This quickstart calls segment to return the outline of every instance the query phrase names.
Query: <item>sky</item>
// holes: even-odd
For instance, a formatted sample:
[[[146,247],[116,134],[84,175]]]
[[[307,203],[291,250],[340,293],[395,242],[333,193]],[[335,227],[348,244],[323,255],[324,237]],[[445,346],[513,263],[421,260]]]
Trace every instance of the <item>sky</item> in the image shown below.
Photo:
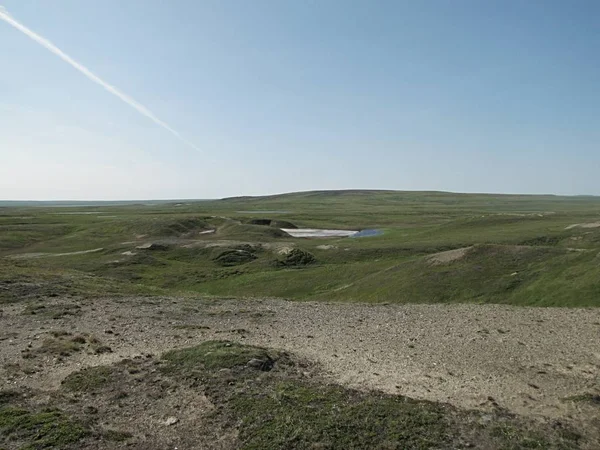
[[[600,194],[600,3],[596,0],[418,0],[404,1],[300,0],[104,0],[100,2],[73,0],[0,0],[10,17],[47,40],[103,82],[117,89],[120,98],[8,23],[0,19],[0,200],[98,200],[206,198],[324,189],[442,190],[458,192]]]

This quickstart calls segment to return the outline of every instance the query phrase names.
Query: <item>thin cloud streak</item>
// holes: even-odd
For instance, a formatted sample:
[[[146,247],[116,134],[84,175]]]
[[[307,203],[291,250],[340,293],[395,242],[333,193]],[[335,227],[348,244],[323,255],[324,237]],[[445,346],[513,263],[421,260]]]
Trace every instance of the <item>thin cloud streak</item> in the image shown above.
[[[159,118],[144,106],[133,99],[99,77],[69,56],[51,42],[28,28],[16,20],[8,13],[4,7],[0,5],[0,19],[4,21],[47,49],[80,72],[92,81],[98,84],[146,117],[172,134],[178,139],[190,147],[197,151],[202,152],[202,150],[190,141],[184,138],[181,134]]]

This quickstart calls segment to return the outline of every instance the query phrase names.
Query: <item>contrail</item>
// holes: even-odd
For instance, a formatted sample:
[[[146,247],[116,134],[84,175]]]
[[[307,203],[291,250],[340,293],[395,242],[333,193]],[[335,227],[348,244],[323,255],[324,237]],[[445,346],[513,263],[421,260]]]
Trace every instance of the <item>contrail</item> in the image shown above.
[[[4,7],[0,5],[0,19],[4,21],[44,47],[80,72],[92,81],[98,84],[146,117],[153,121],[153,122],[167,130],[178,139],[190,147],[202,153],[202,150],[194,144],[186,139],[177,131],[160,119],[152,112],[129,96],[125,94],[110,84],[106,82],[69,56],[51,42],[39,35],[16,20],[10,15]]]

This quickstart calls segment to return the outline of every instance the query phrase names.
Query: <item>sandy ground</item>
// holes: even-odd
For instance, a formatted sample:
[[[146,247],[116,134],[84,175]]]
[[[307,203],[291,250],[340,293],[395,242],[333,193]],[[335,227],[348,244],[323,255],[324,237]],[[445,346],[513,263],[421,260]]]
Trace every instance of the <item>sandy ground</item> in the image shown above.
[[[593,222],[591,223],[579,223],[570,225],[564,228],[567,230],[575,228],[599,228],[600,226],[600,222]]]
[[[378,305],[303,303],[278,300],[234,300],[206,301],[176,298],[146,298],[98,299],[56,298],[42,302],[47,305],[77,304],[82,307],[77,314],[54,318],[46,314],[25,315],[23,304],[3,306],[0,316],[0,389],[23,386],[46,389],[55,389],[66,375],[87,366],[105,364],[142,354],[158,354],[169,349],[194,345],[209,339],[225,339],[283,349],[317,362],[331,380],[362,389],[376,389],[417,398],[448,402],[461,407],[491,408],[493,403],[519,414],[575,419],[583,413],[567,397],[585,393],[600,394],[600,309],[520,308],[484,305]],[[112,353],[94,354],[79,352],[67,357],[41,355],[33,359],[24,359],[21,352],[38,348],[51,332],[60,330],[92,334],[112,349]]]

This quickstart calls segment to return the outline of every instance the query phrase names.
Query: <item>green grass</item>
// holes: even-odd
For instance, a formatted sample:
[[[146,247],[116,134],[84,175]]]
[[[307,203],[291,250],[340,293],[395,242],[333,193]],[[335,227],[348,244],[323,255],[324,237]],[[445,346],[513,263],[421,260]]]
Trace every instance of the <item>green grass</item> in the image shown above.
[[[56,319],[66,316],[70,316],[79,314],[81,309],[78,305],[70,304],[59,304],[47,305],[40,303],[35,304],[30,304],[26,306],[23,312],[24,315],[39,315]]]
[[[597,306],[600,301],[600,228],[568,228],[570,224],[600,222],[600,197],[521,196],[380,191],[337,191],[299,193],[265,197],[163,204],[65,208],[0,208],[0,302],[11,302],[69,294],[87,296],[119,295],[266,296],[303,300],[387,302],[464,302],[546,306]],[[380,228],[384,235],[368,238],[293,239],[273,226],[278,221],[304,227],[356,229]],[[442,265],[429,264],[428,255],[472,245],[475,250],[459,260]],[[289,264],[279,248],[297,247],[297,254],[313,255],[310,264]],[[163,250],[142,250],[135,247],[148,241],[165,245]],[[69,255],[63,253],[102,248],[96,253]],[[217,230],[212,234],[198,234],[206,230]],[[93,214],[63,214],[79,211]]]
[[[300,374],[296,368],[305,364],[288,355],[271,350],[224,341],[209,341],[195,347],[169,352],[163,356],[167,363],[165,373],[183,381],[196,380],[214,404],[221,405],[214,417],[238,428],[241,449],[284,449],[299,448],[354,449],[374,448],[402,449],[464,448],[466,443],[482,448],[509,449],[532,448],[559,449],[576,449],[581,436],[569,427],[548,424],[510,415],[500,409],[486,413],[457,409],[447,404],[416,400],[401,396],[389,395],[378,392],[362,392],[327,383],[320,378],[308,379]],[[247,364],[251,358],[273,358],[273,368],[263,372]]]
[[[32,412],[25,409],[9,406],[0,407],[0,434],[11,441],[18,441],[24,444],[20,448],[24,450],[29,449],[64,448],[78,442],[88,434],[88,430],[80,423],[71,419],[59,410],[51,410],[39,412]]]
[[[443,405],[416,401],[403,397],[384,396],[375,394],[361,394],[346,390],[338,386],[316,385],[294,381],[275,383],[267,393],[258,390],[232,399],[231,406],[234,412],[242,421],[240,436],[246,449],[270,448],[274,449],[301,448],[329,448],[333,449],[374,448],[423,449],[449,447],[454,437]]]
[[[193,371],[199,369],[221,369],[225,368],[229,369],[238,366],[243,366],[250,360],[254,358],[262,359],[268,357],[264,349],[225,341],[208,341],[198,346],[182,350],[169,351],[162,356],[168,363],[166,370],[171,372],[175,371],[180,372]]]
[[[579,402],[600,407],[600,394],[584,393],[586,394],[582,394],[570,397],[566,399],[575,402]]]
[[[87,392],[95,390],[111,382],[114,377],[116,368],[104,366],[87,368],[69,375],[62,381],[62,386],[69,391],[82,392]]]

